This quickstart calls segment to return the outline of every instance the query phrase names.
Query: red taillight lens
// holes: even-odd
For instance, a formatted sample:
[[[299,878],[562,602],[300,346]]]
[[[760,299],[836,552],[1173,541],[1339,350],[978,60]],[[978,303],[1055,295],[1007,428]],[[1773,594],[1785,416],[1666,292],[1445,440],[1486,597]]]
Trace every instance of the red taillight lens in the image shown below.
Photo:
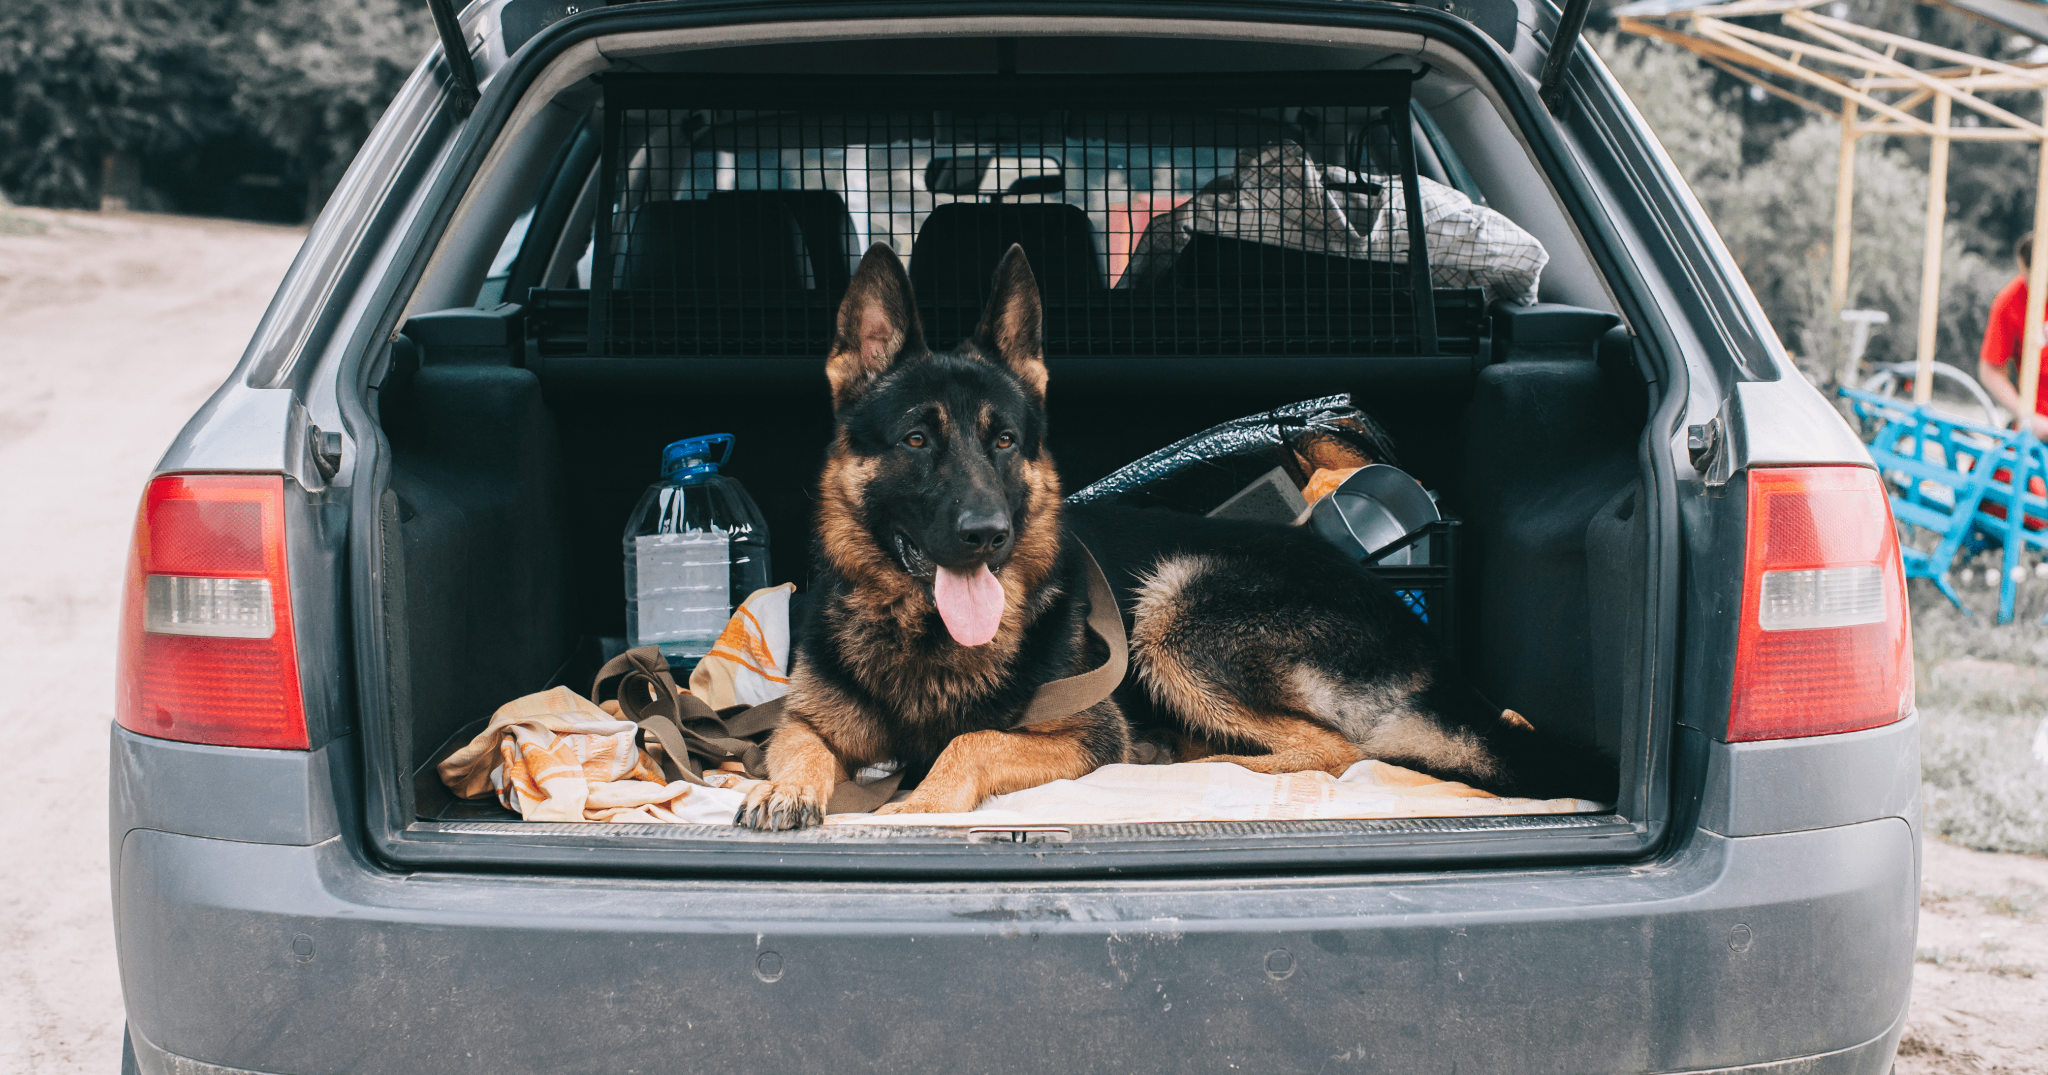
[[[1913,706],[1913,669],[1902,565],[1888,499],[1877,473],[1864,467],[1754,468],[1748,474],[1748,515],[1744,583],[1728,737],[1729,742],[1831,734],[1877,727],[1903,718]]]
[[[282,477],[274,475],[175,475],[155,478],[146,489],[134,532],[125,591],[118,659],[116,721],[140,735],[229,746],[306,749],[308,742],[296,657],[286,562]]]

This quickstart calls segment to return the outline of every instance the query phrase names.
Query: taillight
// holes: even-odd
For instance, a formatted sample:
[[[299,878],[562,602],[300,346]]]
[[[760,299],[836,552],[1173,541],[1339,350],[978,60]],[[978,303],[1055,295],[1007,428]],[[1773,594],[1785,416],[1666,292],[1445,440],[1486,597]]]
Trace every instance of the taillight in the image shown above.
[[[1839,733],[1876,727],[1902,719],[1912,709],[1914,696],[1910,629],[1901,561],[1888,499],[1878,475],[1865,467],[1756,468],[1749,471],[1745,569],[1728,741],[1759,740]]]
[[[118,655],[116,719],[123,728],[154,737],[229,746],[306,749],[308,742],[296,657],[286,561],[282,477],[276,475],[166,475],[149,483],[140,508],[130,554]]]

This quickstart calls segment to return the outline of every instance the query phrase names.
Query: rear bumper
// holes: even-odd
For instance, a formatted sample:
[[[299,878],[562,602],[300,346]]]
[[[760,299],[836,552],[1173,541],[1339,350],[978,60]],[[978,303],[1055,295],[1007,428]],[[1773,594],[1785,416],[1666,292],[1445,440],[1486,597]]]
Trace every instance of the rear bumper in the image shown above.
[[[115,914],[129,1018],[143,1071],[398,1072],[881,1070],[1292,1070],[1661,1072],[1723,1070],[1882,1073],[1888,1069],[1909,993],[1916,914],[1916,841],[1902,819],[1733,839],[1701,830],[1686,851],[1655,865],[1482,873],[1028,884],[727,882],[377,872],[334,837],[311,847],[232,842],[137,828],[120,840]]]
[[[1906,1017],[1903,1011],[1894,1026],[1884,1034],[1853,1047],[1828,1053],[1754,1065],[1693,1070],[1672,1075],[1842,1075],[1889,1072]],[[131,1030],[129,1034],[142,1075],[267,1075],[240,1068],[232,1068],[195,1061],[162,1051]]]

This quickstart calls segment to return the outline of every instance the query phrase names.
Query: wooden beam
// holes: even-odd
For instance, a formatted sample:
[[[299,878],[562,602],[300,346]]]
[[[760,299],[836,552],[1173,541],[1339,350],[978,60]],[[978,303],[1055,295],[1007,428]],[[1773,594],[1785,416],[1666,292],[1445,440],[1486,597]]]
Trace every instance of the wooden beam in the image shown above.
[[[1808,11],[1786,12],[1780,20],[1811,32],[1814,27],[1825,27],[1840,34],[1882,43],[1893,49],[1899,48],[1935,59],[1945,60],[1958,67],[2016,75],[2026,75],[2030,71],[2026,68],[1929,44],[1914,39]]]
[[[1858,127],[1859,107],[1852,101],[1844,101],[1841,117],[1842,126],[1838,167],[1831,289],[1832,311],[1838,314],[1847,307],[1849,296],[1850,255],[1852,238],[1856,148],[1859,140]],[[1851,379],[1845,377],[1843,384],[1851,384]]]
[[[1732,63],[1741,64],[1752,62],[1746,54],[1716,42],[1632,17],[1621,17],[1616,24],[1620,29],[1676,45],[1709,60],[1718,57]]]
[[[1964,142],[2038,142],[2040,138],[2027,132],[2005,128],[1983,127],[1977,128],[1953,127],[1948,137],[1951,141]],[[1898,124],[1865,122],[1859,126],[1859,133],[1867,135],[1927,136],[1930,132],[1922,126],[1906,127]]]
[[[1744,34],[1732,34],[1724,38],[1717,36],[1739,28],[1703,19],[1694,23],[1701,34],[1713,36],[1724,44],[1744,54],[1751,62],[1840,95],[1908,127],[1915,133],[1932,136],[1935,132],[1932,125],[1885,102],[1851,88],[1844,82],[1817,71],[1791,64],[1780,57],[1741,39]]]
[[[1800,29],[1813,37],[1847,50],[1849,55],[1860,57],[1870,72],[1885,70],[1953,100],[1975,111],[2040,137],[2048,137],[2048,130],[1988,101],[1957,89],[1944,80],[1924,73],[1913,67],[1823,27],[1820,22],[1823,18],[1801,12],[1784,15],[1783,21]],[[1837,20],[1824,20],[1832,25]],[[1894,35],[1881,35],[1890,40]],[[1955,57],[1965,54],[1949,53]]]
[[[1916,87],[1907,87],[1913,90],[1908,94],[1892,103],[1901,110],[1912,111],[1929,100],[1934,96],[1933,91]],[[1858,85],[1868,93],[1871,89],[1859,81]]]
[[[1933,138],[1930,162],[1929,187],[1923,257],[1914,396],[1915,403],[1924,405],[1931,400],[1932,370],[1938,333],[1942,240],[1946,209],[1946,176],[1950,142],[1945,134],[1937,133]],[[1950,123],[1951,99],[1944,95],[1936,98],[1934,104],[1934,125],[1938,131],[1946,131]]]
[[[2048,310],[2048,141],[2043,141],[2038,164],[2033,251],[2027,274],[2028,290],[2020,357],[2019,390],[2021,402],[2025,407],[2035,408],[2039,390],[2044,310]],[[2029,415],[2016,416],[2022,428],[2027,428]],[[2048,108],[2048,95],[2044,95],[2044,108]]]
[[[1731,62],[1712,55],[1701,54],[1700,58],[1705,62],[1747,83],[1813,112],[1818,115],[1833,119],[1837,115],[1815,101],[1791,92]]]
[[[2048,79],[2039,76],[2022,78],[2000,74],[1989,74],[1977,76],[1959,75],[1952,76],[1928,70],[1927,74],[1960,90],[1970,92],[1988,91],[1992,92],[2038,90],[2048,85]],[[1856,87],[1866,90],[1903,90],[1915,88],[1919,83],[1902,78],[1874,77],[1853,80]]]
[[[1703,4],[1698,7],[1681,11],[1672,11],[1656,17],[1663,18],[1689,18],[1697,16],[1720,17],[1757,17],[1813,8],[1831,0],[1731,0],[1731,2]]]

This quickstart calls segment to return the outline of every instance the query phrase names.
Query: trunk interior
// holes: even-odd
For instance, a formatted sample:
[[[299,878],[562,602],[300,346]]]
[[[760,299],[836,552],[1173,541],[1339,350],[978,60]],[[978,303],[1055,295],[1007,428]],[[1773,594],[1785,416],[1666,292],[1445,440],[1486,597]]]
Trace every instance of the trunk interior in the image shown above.
[[[715,826],[525,825],[493,800],[456,800],[435,776],[434,762],[474,735],[502,702],[558,684],[581,692],[626,632],[621,534],[631,507],[657,473],[663,447],[679,438],[720,431],[738,438],[729,473],[757,500],[771,533],[772,581],[807,588],[815,482],[833,427],[820,350],[761,354],[675,344],[714,303],[746,300],[698,298],[675,335],[624,343],[583,335],[588,309],[619,302],[626,274],[589,289],[589,246],[625,266],[634,227],[621,200],[615,216],[589,208],[591,194],[642,157],[597,147],[596,122],[579,120],[528,137],[540,147],[491,223],[473,224],[475,264],[455,287],[476,301],[411,318],[372,397],[391,451],[390,485],[382,500],[393,758],[410,831],[454,845],[517,837],[521,847],[651,847],[699,840],[707,847],[831,841],[840,851],[959,847],[959,835],[916,829],[766,835]],[[1554,264],[1537,308],[1481,302],[1462,344],[1448,287],[1436,293],[1445,340],[1423,361],[1328,350],[1303,354],[1105,354],[1074,334],[1064,355],[1052,324],[1059,299],[1047,285],[1050,447],[1069,493],[1187,435],[1277,406],[1345,391],[1392,434],[1401,464],[1461,522],[1450,649],[1456,665],[1484,695],[1535,723],[1626,758],[1641,739],[1644,707],[1635,678],[1650,627],[1643,622],[1651,532],[1637,447],[1652,401],[1626,333],[1584,308],[1611,309],[1581,246],[1546,235]],[[1640,831],[1640,821],[1609,814],[1379,823],[1289,822],[1074,826],[1067,848],[1309,845],[1396,836],[1408,860],[1441,854],[1432,847],[1524,825],[1536,832]],[[1519,176],[1471,117],[1472,95],[1441,78],[1416,87],[1419,134],[1432,113],[1466,161],[1423,160],[1423,175],[1470,171],[1510,216]],[[796,317],[837,304],[831,282],[820,277]],[[923,315],[934,344],[960,319],[941,304]],[[1283,69],[1299,56],[1233,56],[1252,69]],[[748,71],[801,63],[758,49]],[[997,63],[1018,64],[1015,43],[988,45]],[[496,248],[519,251],[509,266],[483,266]],[[594,89],[565,94],[588,116]],[[548,319],[567,295],[574,315]],[[1076,40],[1072,56],[1103,47]],[[1624,780],[1648,779],[1624,761]]]

